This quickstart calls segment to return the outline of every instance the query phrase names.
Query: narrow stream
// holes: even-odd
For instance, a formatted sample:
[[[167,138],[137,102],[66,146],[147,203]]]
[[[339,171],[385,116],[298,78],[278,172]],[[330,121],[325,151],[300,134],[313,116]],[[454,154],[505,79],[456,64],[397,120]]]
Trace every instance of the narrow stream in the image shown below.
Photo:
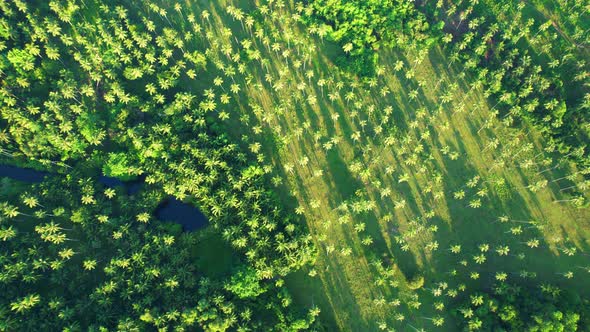
[[[206,227],[208,222],[204,214],[197,208],[191,205],[171,197],[164,200],[157,208],[155,212],[156,218],[165,222],[174,222],[182,225],[184,231],[191,232]],[[19,181],[33,183],[41,183],[46,177],[59,176],[61,175],[37,170],[5,165],[0,165],[0,177],[7,177]],[[125,188],[128,195],[134,195],[143,187],[145,176],[140,177],[132,181],[122,181],[116,178],[100,175],[97,181],[107,187],[113,188],[121,186]]]

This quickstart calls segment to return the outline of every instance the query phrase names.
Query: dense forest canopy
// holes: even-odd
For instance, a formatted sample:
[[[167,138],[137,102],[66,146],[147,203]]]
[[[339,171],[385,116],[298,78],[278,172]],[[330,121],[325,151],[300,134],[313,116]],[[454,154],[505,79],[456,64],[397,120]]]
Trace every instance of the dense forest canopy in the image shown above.
[[[342,45],[345,56],[339,60],[342,65],[362,75],[369,75],[374,74],[374,67],[377,61],[375,50],[382,45],[389,47],[405,47],[432,43],[434,34],[424,15],[415,8],[413,1],[371,0],[367,1],[337,1],[311,0],[305,8],[300,2],[296,10],[302,12],[312,31],[322,38],[326,36]],[[443,24],[436,24],[439,29]]]
[[[464,330],[472,331],[484,328],[489,330],[510,331],[576,331],[580,323],[580,309],[588,305],[587,301],[581,301],[577,294],[571,293],[564,294],[557,288],[548,285],[532,290],[505,283],[493,286],[491,294],[482,293],[471,295],[456,314],[462,316],[467,319]],[[581,322],[586,326],[587,322]]]
[[[590,327],[590,233],[588,197],[590,186],[590,2],[584,0],[489,1],[289,0],[232,1],[0,0],[0,331],[336,331],[588,331]],[[189,220],[164,220],[162,209],[172,203],[186,207],[176,218],[205,220],[199,227],[183,227]]]
[[[301,324],[287,312],[289,297],[280,278],[313,260],[313,251],[305,234],[265,187],[265,168],[248,161],[248,154],[228,139],[210,114],[216,108],[214,99],[188,83],[201,74],[208,63],[202,47],[204,36],[190,32],[197,28],[178,11],[176,17],[165,16],[167,4],[136,2],[125,5],[116,3],[59,1],[27,3],[18,1],[1,3],[2,17],[2,149],[6,162],[54,169],[68,174],[68,179],[21,192],[11,190],[3,207],[3,296],[4,330],[43,328],[49,330],[85,328],[138,328],[176,326],[188,328],[198,325],[211,330],[241,327],[282,329],[293,324],[307,326],[314,316],[299,315]],[[197,204],[207,211],[215,227],[243,258],[226,280],[209,280],[192,266],[191,246],[197,238],[147,226],[152,220],[151,213],[165,193]],[[102,170],[105,175],[127,180],[145,173],[150,190],[130,201],[111,189],[103,190],[83,175],[94,169]]]

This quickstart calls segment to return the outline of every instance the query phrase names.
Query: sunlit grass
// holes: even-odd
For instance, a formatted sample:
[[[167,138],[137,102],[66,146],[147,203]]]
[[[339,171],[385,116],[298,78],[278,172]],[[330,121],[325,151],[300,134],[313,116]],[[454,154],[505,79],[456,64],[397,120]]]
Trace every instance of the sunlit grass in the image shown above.
[[[230,54],[244,48],[242,41],[249,39],[263,60],[248,61],[247,72],[225,77],[224,89],[232,98],[231,104],[219,106],[219,111],[229,112],[228,131],[265,161],[270,161],[280,194],[306,220],[320,254],[313,270],[301,272],[288,278],[299,304],[321,306],[324,321],[343,330],[359,331],[376,330],[379,320],[394,326],[405,326],[403,322],[395,322],[400,312],[412,320],[424,313],[432,313],[433,298],[425,291],[411,291],[406,284],[417,275],[425,276],[427,285],[446,280],[449,270],[461,267],[460,260],[466,260],[465,277],[472,268],[492,276],[497,267],[516,274],[523,269],[543,275],[545,280],[588,288],[583,277],[566,280],[559,274],[583,259],[578,256],[555,259],[566,244],[585,248],[590,234],[585,222],[589,212],[555,202],[563,197],[555,183],[533,192],[530,188],[540,181],[556,179],[574,171],[565,165],[549,170],[539,161],[551,157],[543,151],[545,142],[539,133],[525,126],[509,129],[492,114],[492,107],[459,64],[449,65],[443,52],[435,48],[421,57],[417,52],[384,52],[380,54],[382,74],[374,83],[363,83],[339,73],[326,55],[334,47],[329,42],[309,37],[303,28],[287,19],[294,13],[289,6],[281,9],[271,6],[263,28],[268,39],[266,44],[224,11],[231,2],[214,4],[194,2],[195,11],[207,9],[211,16],[203,22],[204,32],[214,35],[212,42],[231,46]],[[379,259],[390,265],[397,285],[379,283],[380,275],[371,261]],[[489,244],[488,264],[482,269],[472,258],[482,244]],[[423,227],[410,241],[398,243],[396,237]],[[406,304],[412,301],[412,294],[419,294],[420,310],[409,310]],[[503,197],[489,180],[504,181],[507,193]],[[350,207],[364,202],[370,205],[366,212],[352,212]],[[472,287],[486,286],[493,281],[486,277],[471,282]],[[529,248],[525,243],[533,238],[541,241],[540,249]],[[493,166],[505,151],[509,163],[504,166]],[[463,255],[453,255],[448,248],[461,243]],[[510,254],[495,254],[503,246],[510,247]],[[428,327],[431,322],[418,320],[414,325]],[[240,92],[228,92],[232,83],[239,86]],[[472,187],[467,183],[477,177],[477,183]],[[462,190],[466,198],[455,198]],[[396,70],[399,60],[405,67]],[[231,26],[231,36],[223,31]],[[204,80],[214,81],[214,74]],[[401,144],[408,137],[412,143]],[[229,55],[223,62],[232,63]],[[396,139],[388,143],[388,135]],[[242,10],[248,13],[254,6]],[[410,160],[415,152],[417,160]]]

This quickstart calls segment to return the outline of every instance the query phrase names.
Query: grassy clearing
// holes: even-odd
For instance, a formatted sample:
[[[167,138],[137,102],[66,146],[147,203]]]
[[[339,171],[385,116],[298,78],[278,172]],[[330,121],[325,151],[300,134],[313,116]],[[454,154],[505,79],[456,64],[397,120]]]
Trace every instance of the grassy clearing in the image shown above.
[[[238,266],[239,258],[234,255],[231,246],[228,245],[217,232],[210,228],[207,228],[198,232],[196,236],[196,244],[193,249],[192,256],[195,260],[195,263],[201,271],[205,271],[207,276],[212,280],[218,280],[230,274],[235,266]]]
[[[537,279],[589,293],[590,285],[584,282],[587,272],[578,268],[589,265],[588,252],[588,210],[554,202],[568,199],[562,189],[573,184],[567,180],[556,180],[576,172],[546,152],[543,138],[531,128],[509,129],[497,119],[482,92],[462,70],[460,64],[449,64],[444,54],[435,48],[426,54],[381,52],[381,75],[374,81],[362,82],[339,73],[326,55],[337,52],[330,43],[312,37],[293,20],[294,5],[269,4],[262,24],[249,26],[226,11],[232,2],[194,2],[196,17],[205,9],[211,14],[203,27],[207,45],[222,54],[202,82],[209,87],[217,76],[225,80],[214,92],[232,97],[228,103],[220,102],[216,114],[228,113],[227,128],[256,154],[262,164],[271,165],[270,174],[286,203],[297,202],[294,206],[307,222],[320,253],[315,269],[290,276],[288,280],[297,303],[306,306],[318,305],[327,330],[367,331],[394,327],[406,331],[409,326],[433,329],[432,321],[424,318],[438,315],[435,304],[440,301],[452,309],[453,298],[433,295],[438,282],[448,283],[444,290],[469,290],[490,287],[497,272],[506,272],[509,279],[533,283]],[[424,287],[414,291],[410,281],[419,276],[426,278]],[[442,329],[455,330],[452,319],[447,316]],[[451,246],[461,243],[461,252],[455,254],[450,251]],[[482,253],[487,261],[480,264],[473,258]],[[253,6],[241,9],[247,14],[254,10]],[[572,278],[564,276],[569,270],[575,272]],[[255,7],[263,9],[264,2],[258,1]],[[570,257],[568,247],[578,251]],[[244,61],[250,52],[251,61]]]

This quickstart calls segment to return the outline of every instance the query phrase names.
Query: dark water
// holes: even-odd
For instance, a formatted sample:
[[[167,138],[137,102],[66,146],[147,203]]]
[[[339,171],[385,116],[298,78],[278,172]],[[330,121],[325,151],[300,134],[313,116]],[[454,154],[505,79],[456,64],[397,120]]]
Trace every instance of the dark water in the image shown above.
[[[125,187],[128,195],[132,195],[138,192],[142,187],[144,183],[145,177],[146,176],[142,176],[135,180],[129,181],[122,181],[119,179],[102,175],[98,178],[98,182],[110,188],[121,186]]]
[[[39,183],[43,181],[46,176],[56,176],[58,175],[42,171],[31,169],[5,165],[0,165],[0,177],[8,177],[20,181],[34,183]],[[115,178],[102,175],[98,177],[98,182],[110,188],[121,186],[126,188],[128,194],[135,194],[140,190],[144,182],[145,177],[143,176],[135,180],[125,182]]]
[[[207,226],[208,222],[206,218],[198,208],[173,198],[168,198],[156,209],[156,218],[163,221],[170,221],[178,223],[182,225],[184,231],[194,231]]]
[[[39,171],[31,169],[20,168],[12,166],[0,165],[0,177],[8,177],[19,181],[37,183],[42,182],[46,176],[51,176],[51,174],[46,172]]]
[[[199,209],[191,205],[182,202],[173,198],[168,198],[158,206],[155,213],[157,218],[162,221],[174,222],[182,225],[184,231],[194,231],[203,228],[208,225],[208,221]],[[0,165],[0,177],[6,177],[20,181],[34,183],[40,183],[48,176],[57,176],[59,175],[37,170],[4,165]],[[135,194],[143,187],[145,176],[141,176],[137,179],[132,181],[122,181],[116,178],[100,175],[97,181],[105,186],[112,188],[121,186],[125,188],[128,195]]]

